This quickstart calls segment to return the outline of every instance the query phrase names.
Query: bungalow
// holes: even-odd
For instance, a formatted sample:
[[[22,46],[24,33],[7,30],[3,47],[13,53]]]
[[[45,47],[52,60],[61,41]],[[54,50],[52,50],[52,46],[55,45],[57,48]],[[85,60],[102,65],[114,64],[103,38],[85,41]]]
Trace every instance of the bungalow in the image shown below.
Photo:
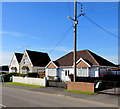
[[[30,72],[34,72],[45,73],[45,67],[50,61],[50,59],[47,53],[44,53],[35,51],[25,50],[22,58],[20,64],[20,73],[24,73],[23,74]]]
[[[80,50],[82,51],[77,51],[77,61],[76,59],[77,69],[76,76],[81,77],[100,77],[102,73],[103,74],[108,73],[108,70],[107,69],[111,67],[116,66],[114,64],[101,57],[94,53],[89,50]],[[69,75],[73,74],[73,52],[71,52],[69,53],[64,56],[60,58],[55,61],[53,61],[49,62],[47,66],[46,67],[46,76],[48,80],[51,77],[55,79],[56,78],[58,78],[63,81],[70,81]]]
[[[19,73],[20,69],[20,62],[23,56],[23,54],[19,53],[14,53],[9,66],[9,72],[15,72]]]

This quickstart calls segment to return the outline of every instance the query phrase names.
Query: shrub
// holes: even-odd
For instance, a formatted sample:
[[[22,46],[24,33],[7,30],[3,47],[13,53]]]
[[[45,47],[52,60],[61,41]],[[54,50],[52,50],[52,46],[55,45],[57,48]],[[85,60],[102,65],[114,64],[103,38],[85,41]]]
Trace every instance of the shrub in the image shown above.
[[[29,77],[33,77],[36,78],[40,75],[38,73],[34,72],[30,72],[25,76]]]
[[[3,74],[2,77],[2,81],[7,82],[13,81],[12,80],[11,78],[14,74],[14,76],[18,73],[13,72],[15,73],[11,73]]]
[[[44,78],[46,76],[42,75],[38,75],[38,78]]]

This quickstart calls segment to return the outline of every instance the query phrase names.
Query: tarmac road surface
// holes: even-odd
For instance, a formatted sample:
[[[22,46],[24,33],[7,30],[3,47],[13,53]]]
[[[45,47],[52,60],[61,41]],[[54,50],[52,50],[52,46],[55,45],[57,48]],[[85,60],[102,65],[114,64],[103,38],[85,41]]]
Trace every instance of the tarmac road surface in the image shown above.
[[[102,103],[89,100],[73,98],[72,97],[58,96],[50,94],[41,93],[41,92],[28,91],[23,89],[19,89],[13,88],[3,87],[2,90],[2,105],[6,107],[117,107],[117,105],[110,104],[106,104]]]

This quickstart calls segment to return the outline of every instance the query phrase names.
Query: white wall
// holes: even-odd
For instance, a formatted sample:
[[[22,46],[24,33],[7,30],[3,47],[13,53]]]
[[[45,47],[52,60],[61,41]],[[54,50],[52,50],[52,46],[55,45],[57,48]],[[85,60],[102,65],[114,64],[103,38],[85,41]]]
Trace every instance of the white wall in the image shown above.
[[[43,67],[33,67],[32,70],[32,72],[38,72],[38,70],[41,71],[43,71],[39,73],[45,72],[45,68]]]
[[[11,68],[14,67],[18,68],[17,69],[18,74],[19,72],[19,65],[16,58],[15,54],[14,54],[11,61],[9,68],[9,72],[12,72]]]
[[[21,77],[13,76],[13,80],[11,81],[16,82],[22,83],[35,85],[46,86],[46,78],[41,79],[43,78],[35,78],[25,77]]]

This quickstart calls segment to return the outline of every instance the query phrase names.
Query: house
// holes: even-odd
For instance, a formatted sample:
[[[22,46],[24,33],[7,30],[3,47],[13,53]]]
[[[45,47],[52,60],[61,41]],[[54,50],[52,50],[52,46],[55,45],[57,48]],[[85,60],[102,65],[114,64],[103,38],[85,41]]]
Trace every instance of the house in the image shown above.
[[[109,68],[115,66],[114,64],[105,59],[98,55],[94,53],[89,50],[80,50],[82,51],[77,51],[76,55],[77,55],[76,59],[77,57],[76,63],[77,69],[76,76],[79,77],[99,77],[103,74],[109,73],[108,72],[107,68]],[[49,80],[50,77],[58,78],[62,80],[63,81],[70,81],[69,75],[73,74],[74,71],[73,66],[73,52],[71,52],[69,53],[64,56],[63,56],[55,61],[53,61],[49,62],[47,66],[46,67],[46,76]]]
[[[32,72],[45,73],[45,66],[51,61],[50,58],[47,53],[44,53],[35,51],[25,50],[22,58],[20,64],[20,73],[26,74],[24,73]]]
[[[20,63],[23,56],[23,54],[21,53],[14,53],[9,66],[9,72],[15,72],[19,73],[20,69]]]

